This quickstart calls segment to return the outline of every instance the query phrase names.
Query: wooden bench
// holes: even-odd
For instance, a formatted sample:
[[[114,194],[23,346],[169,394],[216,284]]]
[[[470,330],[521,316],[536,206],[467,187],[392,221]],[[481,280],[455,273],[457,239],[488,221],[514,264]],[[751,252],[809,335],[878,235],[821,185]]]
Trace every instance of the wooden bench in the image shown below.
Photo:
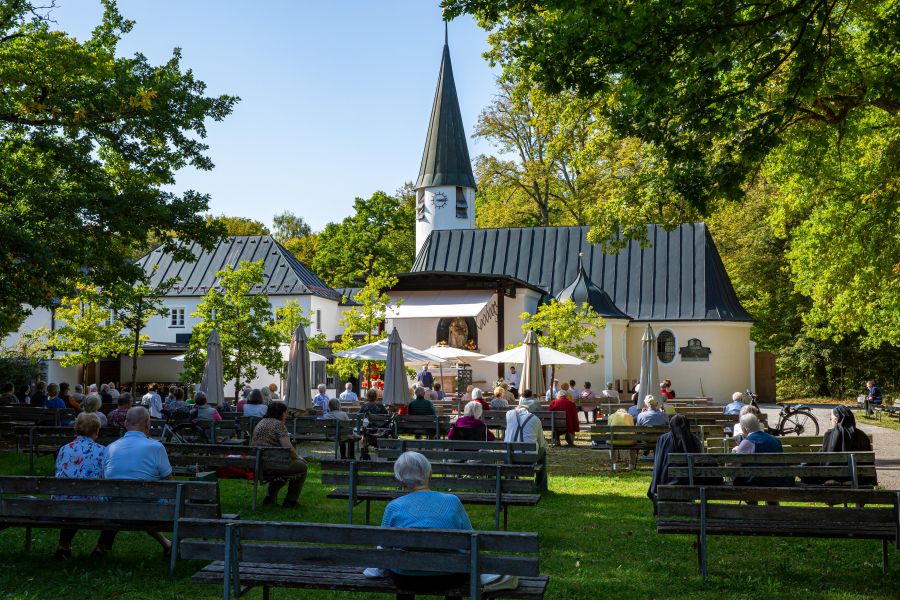
[[[495,507],[495,528],[499,529],[500,517],[502,512],[504,529],[508,528],[508,506],[536,506],[541,497],[535,486],[533,465],[487,464],[436,462],[432,464],[432,477],[429,489],[455,494],[463,504],[491,505]],[[379,461],[333,460],[321,462],[322,484],[340,486],[328,493],[327,498],[348,500],[348,523],[352,523],[354,507],[364,501],[366,522],[370,522],[370,505],[371,501],[386,502],[407,494],[394,477],[393,462]]]
[[[181,519],[180,554],[184,559],[213,561],[191,577],[194,583],[223,585],[223,599],[236,598],[247,589],[262,587],[264,600],[269,600],[271,588],[319,589],[357,593],[399,594],[407,591],[395,586],[391,578],[367,578],[363,573],[364,568],[409,569],[469,575],[469,581],[442,594],[456,594],[473,598],[508,598],[537,599],[543,597],[550,578],[540,575],[538,534],[483,531],[407,529],[313,523]],[[483,594],[479,576],[485,573],[518,576],[518,589]]]
[[[256,509],[258,487],[261,482],[267,481],[267,474],[284,468],[292,462],[290,450],[286,448],[224,445],[164,443],[171,465],[181,475],[197,476],[212,469],[220,467],[230,467],[252,471],[253,489],[251,504],[252,511]]]
[[[798,453],[819,452],[824,441],[824,436],[791,436],[778,437],[781,442],[785,453]],[[725,453],[730,452],[736,444],[734,438],[730,437],[725,437],[717,438],[711,437],[705,441],[706,452],[714,452]],[[873,435],[866,433],[871,443],[873,439]]]
[[[217,484],[205,482],[169,481],[144,481],[0,476],[0,528],[25,528],[25,552],[30,551],[33,528],[69,528],[126,531],[152,530],[173,532],[173,546],[177,543],[179,519],[183,517],[216,519],[221,517]],[[173,551],[169,570],[174,570],[176,555]],[[87,499],[56,499],[71,496]]]
[[[778,479],[821,478],[838,480],[847,479],[852,488],[862,487],[861,481],[875,481],[877,477],[873,452],[837,452],[833,453],[804,452],[798,453],[744,454],[725,453],[707,454],[670,454],[668,472],[670,477],[688,481],[690,486],[697,477],[723,477],[729,480],[749,477]]]
[[[51,454],[55,456],[60,447],[74,440],[75,436],[73,428],[69,426],[44,426],[31,425],[14,427],[14,432],[18,451],[27,451],[29,458],[29,473],[33,473],[35,456],[46,454]],[[118,439],[124,431],[120,428],[110,427],[102,427],[98,433],[97,443],[106,446]]]
[[[433,439],[439,439],[445,436],[449,430],[451,422],[450,415],[396,415],[393,419],[393,432],[395,436],[400,434],[413,435],[423,435]],[[370,427],[376,428],[383,427],[390,417],[386,415],[373,415],[368,415]],[[351,423],[357,422],[351,418]]]
[[[534,443],[493,441],[431,440],[416,440],[380,438],[377,443],[378,458],[393,461],[406,451],[414,451],[422,454],[432,462],[462,462],[488,464],[510,464],[531,465],[534,469],[535,489],[542,492],[547,491],[548,472],[546,452],[542,449],[537,450]]]
[[[645,452],[654,451],[660,436],[671,431],[668,427],[611,426],[604,424],[596,424],[591,427],[592,448],[609,452],[610,462],[614,466],[614,453],[620,451],[627,451],[631,453],[631,458],[635,459],[638,452]],[[717,425],[698,425],[691,427],[691,431],[699,437],[701,441],[712,438],[722,438],[724,434],[724,427]],[[632,468],[637,468],[636,460],[631,460]]]
[[[566,433],[566,422],[565,413],[561,411],[537,410],[533,414],[541,420],[543,431],[551,433],[551,439],[555,439],[554,432],[560,435]],[[506,431],[506,411],[500,411],[484,411],[482,417],[488,428],[492,430]]]
[[[878,539],[882,541],[882,567],[886,574],[888,567],[888,542],[892,541],[900,549],[900,492],[888,491],[818,488],[659,486],[657,493],[657,532],[663,534],[695,534],[697,538],[698,562],[703,579],[707,579],[707,536],[712,535],[741,535],[788,537],[816,537],[834,539]],[[763,502],[792,504],[758,505]],[[742,501],[755,504],[737,504]]]
[[[333,442],[334,448],[334,457],[338,457],[339,453],[341,437],[351,432],[354,426],[354,421],[342,421],[310,416],[295,416],[288,420],[287,427],[293,441],[297,443],[305,441],[310,442]]]
[[[15,427],[18,426],[39,425],[62,426],[64,422],[75,418],[76,412],[73,408],[51,409],[40,407],[18,405],[14,406],[0,406],[0,436],[13,436]]]

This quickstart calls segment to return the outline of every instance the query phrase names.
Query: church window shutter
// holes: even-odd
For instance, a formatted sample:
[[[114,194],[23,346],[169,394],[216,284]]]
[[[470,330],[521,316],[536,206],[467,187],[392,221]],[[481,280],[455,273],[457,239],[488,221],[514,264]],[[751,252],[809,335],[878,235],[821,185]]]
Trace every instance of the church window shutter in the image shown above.
[[[416,220],[424,220],[425,216],[425,206],[424,189],[417,189],[416,208]]]
[[[456,214],[457,218],[468,219],[468,205],[465,196],[463,187],[457,185],[456,190]]]

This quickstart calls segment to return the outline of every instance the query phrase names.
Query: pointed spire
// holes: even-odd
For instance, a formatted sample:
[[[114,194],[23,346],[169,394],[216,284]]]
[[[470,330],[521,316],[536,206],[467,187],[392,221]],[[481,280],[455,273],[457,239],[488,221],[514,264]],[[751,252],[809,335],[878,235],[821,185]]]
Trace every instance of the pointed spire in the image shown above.
[[[454,81],[449,49],[447,24],[445,20],[445,43],[435,96],[416,188],[446,185],[469,187],[476,187]]]

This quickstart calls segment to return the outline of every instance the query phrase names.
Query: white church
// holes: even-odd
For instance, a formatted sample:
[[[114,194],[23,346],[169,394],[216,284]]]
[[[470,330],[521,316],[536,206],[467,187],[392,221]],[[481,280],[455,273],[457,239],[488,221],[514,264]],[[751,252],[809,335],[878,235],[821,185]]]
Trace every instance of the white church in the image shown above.
[[[641,337],[648,322],[656,333],[660,377],[671,379],[678,396],[708,396],[722,402],[735,391],[756,388],[754,343],[750,339],[752,319],[738,301],[708,229],[703,223],[685,224],[670,232],[652,225],[648,231],[649,247],[632,243],[616,254],[606,254],[586,240],[588,227],[477,229],[475,225],[476,186],[454,83],[449,48],[445,41],[435,97],[416,186],[416,258],[411,272],[398,274],[398,283],[388,294],[404,301],[390,313],[386,328],[396,327],[405,343],[422,349],[441,342],[492,355],[523,339],[521,313],[534,313],[538,305],[553,298],[588,302],[607,322],[595,338],[601,357],[597,363],[557,369],[559,379],[591,382],[597,390],[607,381],[622,382],[639,379]],[[345,308],[342,293],[328,286],[270,236],[229,237],[208,253],[193,245],[194,262],[181,262],[157,248],[138,261],[156,283],[175,276],[180,280],[164,301],[169,312],[152,320],[146,331],[151,338],[139,363],[139,382],[175,382],[181,371],[176,357],[185,352],[195,320],[191,315],[204,294],[216,284],[216,271],[244,260],[263,260],[266,280],[257,290],[268,294],[274,308],[294,299],[313,319],[308,334],[325,333],[329,340],[341,335],[339,320]],[[117,356],[97,365],[99,381],[127,381],[131,358]],[[470,365],[474,384],[490,386],[509,366],[476,361]],[[56,326],[52,311],[37,309],[19,331]],[[49,381],[78,381],[78,374],[50,359],[47,376]],[[254,384],[277,383],[277,377],[264,374]]]

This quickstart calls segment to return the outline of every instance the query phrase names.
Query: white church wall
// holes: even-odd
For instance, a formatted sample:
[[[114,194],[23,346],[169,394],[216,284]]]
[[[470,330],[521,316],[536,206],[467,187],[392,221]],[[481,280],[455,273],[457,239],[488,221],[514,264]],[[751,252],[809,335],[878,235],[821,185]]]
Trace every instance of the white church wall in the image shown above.
[[[50,310],[45,308],[33,308],[30,315],[24,321],[17,331],[12,332],[5,336],[2,343],[4,347],[14,347],[22,334],[33,331],[42,327],[50,331],[52,324],[52,314]]]
[[[457,217],[456,208],[456,186],[427,187],[424,191],[424,217],[416,220],[416,253],[418,253],[431,231],[437,230],[460,229],[475,229],[475,189],[463,187],[463,193],[467,203],[467,214],[466,218]],[[440,194],[444,198],[438,202],[443,202],[443,206],[436,205],[435,200]]]
[[[669,378],[677,395],[683,397],[694,397],[704,395],[719,403],[726,402],[734,391],[743,391],[750,387],[750,323],[703,321],[699,322],[652,322],[651,326],[657,336],[666,329],[675,335],[676,353],[672,363],[666,364],[658,361],[660,379]],[[641,340],[646,323],[632,323],[627,331],[628,349],[628,378],[638,379],[640,375],[641,349]],[[685,346],[690,338],[700,339],[704,347],[710,348],[710,361],[683,361],[677,350]]]
[[[343,328],[340,326],[339,322],[344,312],[336,301],[310,296],[309,299],[312,312],[312,323],[309,334],[314,335],[323,332],[330,341],[343,332]]]

